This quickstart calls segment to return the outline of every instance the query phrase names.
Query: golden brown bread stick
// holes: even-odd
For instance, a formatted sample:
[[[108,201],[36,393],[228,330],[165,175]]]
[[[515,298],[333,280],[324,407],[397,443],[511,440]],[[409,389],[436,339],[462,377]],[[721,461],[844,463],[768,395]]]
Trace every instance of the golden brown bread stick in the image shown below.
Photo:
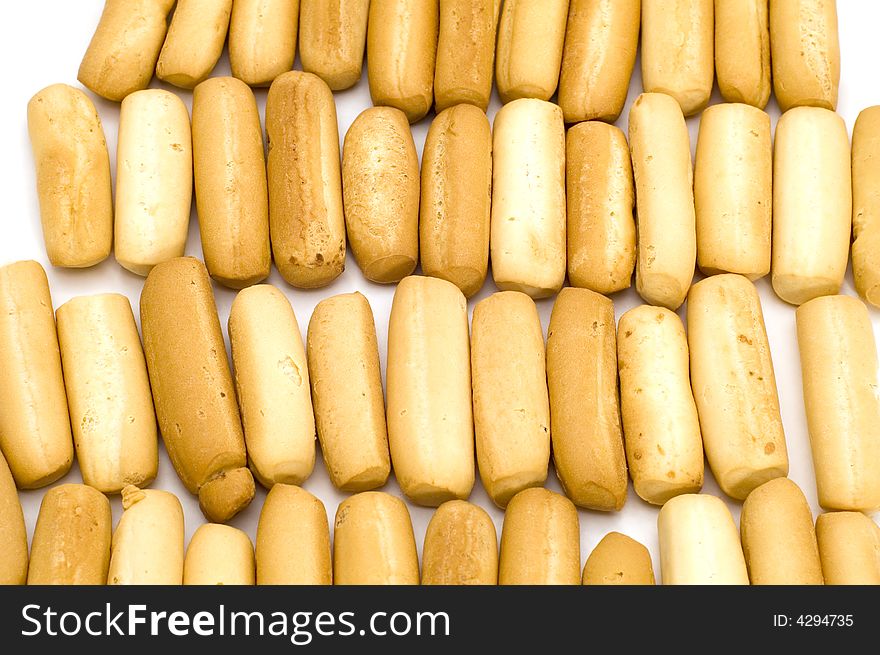
[[[419,161],[409,124],[404,113],[392,107],[373,107],[365,110],[354,120],[344,139],[342,167],[343,197],[347,236],[355,259],[368,280],[380,283],[395,283],[413,272],[418,260],[419,173]]]
[[[383,492],[363,492],[352,496],[342,502],[337,509],[334,526],[333,572],[335,585],[419,585],[419,562],[409,513],[406,504],[398,498]]]
[[[300,5],[300,0],[234,0],[229,29],[229,58],[232,75],[251,86],[269,86],[275,78],[292,69],[295,58]]]
[[[474,482],[474,444],[468,326],[466,300],[457,287],[446,281],[428,277],[410,276],[400,282],[395,292],[389,321],[387,359],[387,423],[391,457],[397,480],[404,494],[415,503],[436,506],[447,500],[468,498]]]
[[[554,466],[566,495],[578,506],[605,511],[622,509],[627,493],[627,471],[618,400],[616,334],[612,300],[588,290],[568,287],[562,290],[557,297],[551,314],[547,343],[547,374],[551,414],[551,431]]]
[[[176,0],[106,0],[100,20],[79,68],[77,79],[93,92],[110,100],[119,102],[132,92],[146,88],[152,79],[159,54],[166,36],[167,28],[167,17]]]
[[[509,503],[505,513],[500,546],[499,567],[499,585],[575,585],[580,583],[580,537],[578,513],[573,504],[565,497],[543,488],[531,488],[520,492]]]
[[[184,557],[184,516],[180,502],[174,494],[164,491],[148,489],[141,490],[134,486],[128,486],[122,491],[123,514],[113,534],[107,585],[181,585],[183,577]]]
[[[774,478],[787,476],[788,458],[772,360],[759,295],[754,285],[741,275],[725,274],[707,278],[694,285],[689,292],[687,322],[692,386],[698,411],[705,452],[710,467],[723,492],[741,501],[756,487]]]
[[[631,160],[625,135],[619,128],[596,121],[587,121],[574,126],[568,130],[566,138],[567,267],[570,285],[584,287],[600,293],[608,294],[630,287],[636,256],[636,234],[634,216],[634,192]]]
[[[783,113],[794,106],[813,106],[836,110],[840,72],[840,54],[836,0],[771,0],[770,5],[770,32],[772,71],[775,96]]]
[[[365,50],[370,0],[300,0],[299,23],[299,42],[300,56],[304,71],[319,75],[333,91],[346,89],[357,83],[361,76]]]
[[[632,158],[636,194],[638,245],[636,268],[636,290],[648,304],[659,305],[675,310],[682,304],[692,281],[696,258],[696,237],[693,180],[688,131],[680,108],[672,97],[659,93],[644,93],[637,98],[629,114],[629,140]]]
[[[772,183],[772,150],[769,114],[748,105],[737,103],[723,103],[708,108],[701,115],[694,174],[694,194],[696,215],[697,263],[701,271],[708,275],[724,272],[739,273],[754,281],[770,272],[771,255]]]
[[[232,0],[178,0],[167,34],[156,65],[156,74],[159,79],[186,89],[191,89],[210,75],[221,55],[226,39],[233,4]]]
[[[191,210],[193,169],[191,127],[189,113],[182,100],[172,93],[159,89],[148,89],[130,94],[121,104],[117,150],[117,163],[114,255],[119,264],[131,272],[145,276],[154,265],[184,254]]]
[[[57,326],[68,402],[78,463],[84,482],[104,493],[119,493],[126,485],[147,486],[156,476],[158,464],[157,429],[149,381],[139,334],[128,298],[117,293],[75,297],[57,309]]]
[[[664,308],[641,305],[625,313],[619,320],[617,341],[621,410],[628,466],[636,493],[647,502],[661,505],[672,497],[685,493],[697,493],[702,488],[704,467],[703,449],[697,409],[691,389],[687,342],[683,324],[676,314]]]
[[[442,504],[433,515],[428,525],[423,545],[422,564],[422,585],[496,585],[498,577],[498,551],[495,527],[489,515],[480,507],[465,501],[453,500]]]
[[[235,380],[250,468],[257,479],[268,489],[275,483],[300,484],[312,474],[315,460],[315,424],[311,400],[309,376],[305,350],[297,321],[289,301],[281,291],[270,285],[256,285],[240,292],[233,301],[228,326],[235,372]]]
[[[880,507],[880,397],[878,393],[878,359],[871,318],[865,305],[856,298],[841,295],[817,298],[802,305],[796,312],[797,332],[803,380],[803,393],[819,502],[823,508],[836,510],[874,511]]]
[[[477,303],[473,310],[471,356],[474,417],[477,459],[482,483],[493,502],[503,508],[513,496],[524,488],[543,485],[546,478],[550,454],[550,409],[546,378],[544,336],[535,303],[526,295],[515,291],[495,293]]]
[[[370,304],[362,294],[342,294],[322,300],[314,309],[308,326],[307,355],[316,427],[327,471],[334,486],[344,491],[357,492],[383,486],[390,472],[390,460],[376,329]]]
[[[94,105],[84,92],[64,84],[54,84],[36,93],[28,103],[28,129],[35,163],[41,222],[47,254],[52,265],[77,268],[92,266],[107,258],[112,245],[113,213],[109,157],[102,124]]]
[[[489,250],[492,174],[492,138],[488,120],[484,112],[471,105],[456,105],[439,113],[430,124],[422,156],[420,219],[419,223],[421,268],[425,275],[442,278],[458,286],[466,297],[471,297],[482,287],[487,273]]]
[[[826,585],[880,585],[880,527],[870,518],[859,512],[831,512],[819,516],[816,525],[817,540]]]
[[[658,518],[658,526],[662,585],[749,585],[749,579],[738,532],[732,516],[723,501],[716,497],[706,494],[685,494],[673,498],[661,508]]]
[[[637,52],[640,23],[640,0],[570,0],[558,93],[558,101],[567,123],[597,119],[610,122],[616,121],[625,103]]]
[[[773,193],[773,224],[771,273],[774,291],[784,301],[798,305],[818,296],[838,293],[847,267],[852,221],[852,190],[849,140],[844,120],[832,111],[816,107],[797,107],[786,112],[777,122],[774,146]]]
[[[590,554],[585,564],[582,579],[583,585],[655,585],[652,560],[649,552],[642,544],[627,536],[617,532],[608,532]]]
[[[689,116],[701,111],[709,103],[714,81],[714,0],[642,0],[641,23],[641,66],[644,91],[664,93],[673,97],[679,104],[684,115]]]
[[[859,114],[853,130],[852,141],[853,235],[852,256],[853,276],[857,292],[871,305],[880,307],[880,244],[880,105],[866,108]]]
[[[433,81],[439,25],[439,0],[371,0],[367,36],[367,64],[370,92],[374,105],[391,106],[403,111],[411,123],[419,120],[427,114],[433,102]]]
[[[148,277],[141,294],[140,307],[144,347],[158,423],[168,454],[182,482],[191,493],[198,494],[201,510],[213,522],[225,522],[248,505],[254,496],[254,480],[246,465],[246,455],[241,423],[223,338],[207,270],[201,262],[193,258],[175,258],[155,267]]]
[[[28,566],[28,536],[22,508],[15,483],[4,456],[0,452],[0,534],[4,534],[4,546],[0,554],[0,585],[22,585],[26,582]]]
[[[345,228],[343,212],[339,149],[335,104],[330,90],[320,78],[309,73],[292,71],[279,76],[270,88],[266,103],[266,132],[269,143],[268,170],[270,237],[276,266],[284,279],[293,286],[308,288],[324,286],[341,274],[345,263]]]
[[[502,102],[506,103],[519,98],[535,98],[546,101],[555,93],[559,77],[570,0],[505,0],[499,20],[496,56],[496,83]]]
[[[254,548],[247,534],[230,526],[215,524],[203,524],[194,533],[187,548],[184,562],[183,585],[255,585]]]
[[[47,277],[42,267],[35,261],[20,261],[0,267],[0,360],[3,364],[0,368],[0,445],[18,488],[29,489],[46,486],[66,474],[73,462],[73,446],[56,329]]]
[[[535,298],[549,297],[559,291],[565,278],[566,260],[565,134],[561,110],[557,105],[541,100],[526,98],[513,101],[501,108],[495,117],[493,139],[493,186],[490,246],[493,278],[499,289],[521,291]]]
[[[256,537],[256,580],[258,585],[328,585],[332,583],[332,571],[329,527],[325,508],[320,500],[300,487],[279,483],[272,487],[261,510]]]
[[[192,127],[195,195],[202,247],[206,265],[212,277],[222,284],[237,289],[256,283],[268,277],[271,265],[268,210],[268,194],[260,117],[255,98],[249,87],[239,80],[229,77],[215,77],[201,83],[194,89]]]
[[[793,585],[824,584],[812,512],[803,493],[797,485],[787,478],[776,478],[754,489],[744,501],[740,518],[742,546],[752,585]]]
[[[733,103],[744,103],[762,109],[767,105],[771,90],[771,54],[768,0],[715,0],[714,7],[715,32],[714,41],[716,75],[721,94],[725,101]]]
[[[434,76],[435,111],[439,113],[449,107],[464,103],[472,104],[486,112],[491,96],[495,57],[496,29],[501,7],[501,0],[439,0],[439,31]]]
[[[110,503],[102,493],[91,487],[80,484],[64,484],[48,490],[42,500],[34,532],[28,576],[28,585],[104,585],[107,581],[110,558],[112,523]]]

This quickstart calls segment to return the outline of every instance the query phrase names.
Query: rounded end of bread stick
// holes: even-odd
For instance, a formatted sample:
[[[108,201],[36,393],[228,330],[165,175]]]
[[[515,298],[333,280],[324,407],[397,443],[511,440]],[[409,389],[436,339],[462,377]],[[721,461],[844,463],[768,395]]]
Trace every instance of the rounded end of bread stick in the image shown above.
[[[404,490],[405,495],[414,503],[418,505],[430,507],[437,507],[446,502],[452,500],[467,500],[470,494],[471,488],[460,490],[456,490],[445,486],[441,486],[425,483],[410,486]]]
[[[562,484],[565,494],[576,506],[597,511],[620,511],[625,504],[627,492],[626,484],[618,494],[593,482],[587,482],[575,488]]]
[[[787,465],[755,469],[735,469],[726,473],[723,477],[716,476],[719,485],[724,493],[734,499],[743,501],[753,490],[771,480],[788,476],[788,469]]]
[[[860,296],[868,303],[876,307],[880,307],[880,258],[875,265],[871,265],[870,260],[874,258],[874,253],[865,251],[858,238],[853,245],[853,276],[856,289]]]
[[[373,466],[365,469],[349,479],[343,480],[334,480],[334,484],[339,490],[350,493],[357,493],[376,489],[383,486],[386,482],[390,474],[390,465],[384,466]]]
[[[694,494],[699,493],[702,487],[702,480],[690,483],[674,482],[663,480],[648,480],[634,483],[634,488],[638,496],[645,501],[651,504],[661,506],[674,497],[684,494]]]
[[[255,495],[255,485],[253,477],[249,469],[243,467],[221,472],[215,477],[202,485],[199,491],[199,505],[203,513],[209,521],[217,523],[225,523],[249,505]]]
[[[808,277],[797,275],[772,275],[772,286],[777,296],[784,301],[793,305],[800,305],[817,297],[837,294],[840,289],[840,280],[821,277]]]
[[[491,489],[484,484],[493,502],[501,509],[505,509],[513,497],[521,491],[529,488],[538,487],[542,487],[547,477],[547,472],[545,468],[543,475],[531,473],[531,472],[518,475],[514,475],[503,478],[496,481],[491,485]]]
[[[373,282],[384,284],[389,284],[396,283],[413,272],[416,265],[416,260],[411,257],[404,255],[390,255],[365,264],[363,268],[364,277]]]
[[[476,294],[482,287],[485,281],[486,275],[486,270],[481,271],[471,267],[463,266],[461,267],[452,267],[447,269],[427,272],[423,271],[425,275],[446,280],[459,287],[465,297],[469,298]]]
[[[513,281],[505,281],[495,280],[496,285],[500,291],[517,291],[525,294],[534,299],[540,299],[552,297],[557,294],[560,290],[562,284],[561,280],[559,286],[553,287],[544,287],[529,285],[524,283]]]

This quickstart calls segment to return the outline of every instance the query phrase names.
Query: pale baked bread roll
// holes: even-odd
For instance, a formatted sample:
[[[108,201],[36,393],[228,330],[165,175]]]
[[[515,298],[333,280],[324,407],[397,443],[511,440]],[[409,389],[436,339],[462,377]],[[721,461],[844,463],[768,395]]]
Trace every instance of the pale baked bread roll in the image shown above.
[[[840,73],[840,52],[836,0],[771,0],[770,5],[770,16],[771,56],[774,91],[781,110],[785,111],[794,106],[814,106],[834,110],[837,104]]]
[[[558,101],[567,123],[596,119],[615,122],[624,107],[638,47],[641,0],[570,0],[558,93]]]
[[[190,89],[194,87],[210,75],[221,55],[226,39],[233,4],[233,0],[178,0],[167,34],[156,65],[156,74],[159,79],[183,88]]]
[[[546,378],[544,337],[537,309],[534,302],[525,294],[510,291],[495,293],[477,303],[473,310],[471,354],[474,417],[477,460],[482,483],[491,499],[500,507],[505,507],[512,496],[525,488],[543,485],[546,478],[550,454],[550,409]]]
[[[574,505],[565,497],[543,488],[531,488],[520,492],[510,501],[505,513],[501,539],[499,561],[499,585],[575,585],[580,583],[580,533],[578,513]]]
[[[369,10],[369,20],[367,36],[367,64],[370,93],[374,105],[394,107],[404,112],[410,122],[416,122],[425,116],[431,108],[433,101],[433,82],[439,24],[439,0],[371,0]]]
[[[617,338],[621,410],[628,466],[636,493],[647,502],[660,505],[676,495],[699,492],[703,483],[704,465],[703,448],[697,409],[691,388],[687,340],[682,322],[676,314],[664,308],[642,305],[628,311],[619,318]]]
[[[661,93],[643,93],[635,102],[629,114],[629,137],[636,192],[638,246],[636,266],[636,290],[648,304],[659,305],[675,310],[682,304],[692,281],[696,262],[696,232],[692,169],[688,130],[680,108],[673,98]]]
[[[370,0],[300,0],[299,23],[299,41],[300,57],[304,71],[319,75],[333,91],[346,89],[357,83],[361,76],[365,50]]]
[[[420,216],[419,227],[421,270],[426,275],[444,279],[458,286],[466,297],[471,297],[483,286],[488,266],[491,206],[492,168],[492,138],[488,120],[484,112],[472,105],[456,105],[439,113],[430,124],[422,155]]]
[[[93,92],[110,100],[119,102],[135,91],[147,88],[153,76],[159,54],[166,36],[168,15],[176,4],[175,0],[106,0],[100,20],[79,68],[77,79]]]
[[[694,285],[688,295],[687,323],[692,387],[698,411],[706,457],[715,478],[724,493],[738,500],[744,499],[753,489],[774,478],[787,476],[788,456],[775,379],[774,369],[759,296],[755,286],[744,277],[732,273],[707,278]]]
[[[715,70],[721,94],[725,101],[733,103],[744,103],[762,109],[767,105],[771,90],[771,51],[768,0],[715,0],[714,7],[715,32],[714,36]]]
[[[261,281],[269,275],[271,263],[268,210],[268,193],[260,116],[253,93],[246,84],[232,77],[215,77],[199,84],[194,90],[192,125],[195,196],[202,248],[206,265],[211,276],[225,286],[239,289]]]
[[[880,527],[870,518],[859,512],[834,512],[820,515],[815,523],[819,550],[825,581],[827,585],[880,585]]]
[[[772,147],[769,115],[754,107],[739,103],[722,103],[706,109],[701,116],[694,171],[694,194],[696,215],[697,263],[701,271],[707,275],[724,272],[737,273],[754,280],[769,274],[771,259],[772,214]]]
[[[819,504],[829,510],[875,511],[880,508],[880,402],[878,372],[878,358],[871,318],[865,305],[856,298],[841,295],[817,298],[802,305],[796,312],[797,332],[803,380],[803,394],[813,460]]]
[[[57,335],[47,277],[42,267],[35,261],[20,261],[0,267],[0,400],[0,445],[18,488],[31,489],[45,486],[64,476],[70,468],[73,460],[73,445]]]
[[[493,186],[490,246],[493,278],[499,289],[521,291],[535,298],[548,297],[558,292],[564,282],[566,265],[565,134],[562,113],[557,105],[541,100],[527,98],[508,103],[495,116],[493,140]]]
[[[122,492],[124,512],[113,534],[107,585],[181,585],[183,578],[184,556],[184,515],[180,502],[176,496],[169,492],[128,486]]]
[[[364,492],[352,496],[342,502],[337,509],[334,526],[333,570],[335,585],[419,585],[419,561],[410,516],[405,503],[399,499],[384,492]]]
[[[582,581],[583,585],[655,585],[655,580],[651,556],[647,548],[637,541],[618,532],[610,532],[603,537],[588,557],[583,572]]]
[[[208,519],[215,522],[225,522],[247,506],[255,495],[253,477],[247,468],[245,445],[233,383],[209,277],[204,264],[193,258],[175,258],[155,267],[148,277],[140,297],[140,309],[144,348],[159,428],[171,461],[181,480],[190,493],[198,494],[201,509]]]
[[[300,7],[300,0],[234,0],[229,27],[229,59],[232,75],[251,86],[269,86],[275,78],[292,69],[295,58]]]
[[[871,305],[880,307],[880,104],[863,110],[859,115],[853,128],[852,143],[853,235],[852,256],[853,276],[857,292]]]
[[[187,548],[184,562],[183,585],[255,585],[254,548],[247,534],[230,526],[215,524],[203,524],[194,533]]]
[[[115,230],[115,256],[120,265],[135,274],[146,276],[154,265],[184,254],[192,203],[193,171],[191,125],[188,111],[182,100],[172,93],[159,89],[150,89],[132,93],[122,102],[119,120],[117,159]]]
[[[276,266],[284,279],[293,286],[308,288],[325,286],[341,274],[345,264],[345,229],[342,197],[339,146],[335,105],[331,91],[321,79],[309,73],[292,71],[277,78],[270,88],[266,103],[266,131],[269,144],[268,160],[269,210],[271,244]]]
[[[662,585],[749,585],[749,579],[738,532],[732,516],[723,501],[716,497],[705,494],[685,494],[672,499],[661,508],[658,518],[658,526]]]
[[[325,464],[332,483],[339,489],[350,492],[364,491],[382,486],[390,474],[390,460],[376,328],[371,307],[366,297],[357,292],[325,298],[314,309],[308,326],[307,353],[315,422]]]
[[[587,121],[574,126],[568,130],[566,137],[567,267],[570,285],[607,294],[630,287],[636,258],[636,233],[634,215],[634,192],[631,160],[625,135],[619,128],[596,121]]]
[[[256,581],[258,585],[328,585],[332,583],[332,570],[329,527],[325,507],[319,499],[299,487],[283,484],[275,484],[269,492],[260,513],[256,537]]]
[[[446,500],[468,498],[474,482],[474,434],[471,395],[471,379],[468,324],[466,300],[457,287],[446,281],[428,277],[410,276],[401,281],[395,292],[388,326],[387,371],[387,423],[391,457],[396,477],[403,493],[415,503],[436,507]]]
[[[106,496],[92,487],[80,484],[64,484],[48,490],[42,500],[34,532],[28,575],[28,585],[105,585],[107,581],[111,548],[112,521],[110,504]]]
[[[92,101],[82,91],[63,84],[56,84],[45,88],[31,98],[27,108],[28,127],[36,171],[36,180],[44,242],[50,262],[55,266],[80,268],[94,265],[107,258],[112,245],[113,213],[109,157],[102,124]]]
[[[641,23],[641,66],[644,91],[664,93],[673,97],[679,104],[685,116],[696,114],[706,107],[711,96],[714,80],[714,0],[642,0]]]
[[[465,501],[453,500],[442,504],[433,515],[428,525],[423,545],[421,581],[423,585],[496,585],[498,577],[498,550],[495,526],[487,513],[480,507]]]
[[[71,422],[79,468],[85,483],[104,493],[119,493],[127,485],[148,486],[156,476],[158,467],[157,429],[149,380],[139,334],[128,298],[118,293],[76,297],[59,307],[56,313],[58,334]]]
[[[752,585],[820,585],[824,583],[812,512],[803,493],[797,485],[787,478],[776,478],[754,489],[744,501],[740,518],[742,546]]]
[[[496,83],[502,102],[506,103],[519,98],[535,98],[546,101],[554,95],[559,78],[569,5],[569,0],[505,0],[499,21],[496,55]]]
[[[270,285],[257,285],[241,291],[233,301],[228,324],[237,393],[250,468],[257,479],[268,489],[277,483],[301,484],[312,474],[315,460],[315,427],[306,354],[297,320],[289,301],[281,291]]]
[[[618,399],[616,338],[614,308],[611,300],[592,291],[568,287],[562,290],[557,297],[551,314],[547,343],[547,374],[551,414],[551,430],[553,459],[556,471],[566,495],[578,506],[605,511],[620,510],[625,503],[627,492],[627,471]]]
[[[22,508],[20,502],[16,485],[4,456],[0,452],[0,534],[4,534],[4,546],[0,554],[0,585],[22,585],[26,582],[28,567],[28,536]]]
[[[845,121],[832,111],[816,107],[797,107],[783,114],[777,123],[774,150],[773,192],[772,283],[775,292],[784,301],[798,305],[818,296],[838,293],[847,267],[852,223],[852,185],[849,141]]]
[[[501,6],[501,0],[439,0],[439,31],[434,76],[435,109],[438,113],[449,107],[463,103],[473,104],[485,112],[491,97],[495,57],[496,32]]]
[[[418,260],[419,178],[419,161],[409,124],[404,113],[392,107],[374,107],[365,110],[355,119],[345,136],[343,148],[342,170],[343,196],[347,237],[355,259],[368,280],[380,283],[396,283],[414,270]]]

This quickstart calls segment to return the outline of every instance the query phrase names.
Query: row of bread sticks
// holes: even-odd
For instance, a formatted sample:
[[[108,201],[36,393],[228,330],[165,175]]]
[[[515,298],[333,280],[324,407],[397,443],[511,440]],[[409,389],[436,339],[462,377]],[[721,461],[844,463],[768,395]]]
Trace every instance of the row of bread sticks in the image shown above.
[[[383,392],[375,326],[368,300],[356,293],[325,298],[313,311],[304,348],[291,304],[277,288],[260,284],[241,291],[231,306],[229,328],[234,374],[230,370],[209,277],[200,260],[176,257],[151,269],[140,298],[143,350],[127,298],[113,294],[75,298],[57,309],[57,329],[45,273],[34,261],[0,267],[0,444],[19,488],[40,488],[62,477],[71,467],[75,442],[84,482],[105,493],[118,493],[126,484],[146,485],[157,475],[156,423],[179,477],[211,521],[225,522],[248,505],[254,496],[254,477],[267,488],[278,483],[300,484],[313,473],[316,431],[333,484],[349,492],[382,487],[393,467],[402,492],[415,503],[434,507],[449,499],[468,499],[475,481],[475,459],[486,493],[501,508],[521,489],[544,485],[551,456],[566,495],[578,506],[611,512],[624,506],[629,476],[639,497],[655,505],[702,488],[705,456],[723,492],[740,501],[762,483],[788,474],[788,457],[770,350],[757,291],[747,278],[733,274],[714,275],[690,287],[686,334],[681,319],[668,309],[644,304],[625,313],[616,326],[612,300],[589,290],[566,287],[555,299],[545,344],[535,303],[525,293],[500,291],[477,303],[469,330],[466,300],[457,286],[436,278],[409,275],[396,288],[389,321],[385,396]],[[820,505],[827,509],[866,511],[880,509],[880,398],[877,393],[877,352],[867,307],[856,298],[834,295],[813,299],[796,310],[805,403]]]
[[[155,73],[162,80],[189,89],[210,76],[228,38],[232,74],[252,86],[265,86],[293,67],[298,39],[303,69],[322,77],[334,91],[347,88],[359,81],[365,49],[373,103],[402,109],[411,122],[423,118],[434,105],[437,112],[461,102],[487,108],[494,75],[502,102],[527,97],[549,100],[556,92],[567,122],[599,119],[614,122],[624,106],[641,32],[641,59],[644,90],[666,92],[678,101],[687,116],[707,106],[716,76],[724,99],[764,107],[771,93],[771,69],[776,96],[782,109],[805,104],[835,109],[840,71],[836,2],[829,0],[612,0],[504,0],[445,0],[178,0],[152,0],[134,5],[124,0],[109,0],[79,70],[79,80],[99,95],[118,102],[134,91],[146,88]]]
[[[91,487],[71,483],[49,489],[43,497],[30,551],[14,485],[0,457],[0,522],[7,540],[0,561],[0,584],[128,585],[133,584],[244,585],[411,584],[444,585],[544,584],[653,585],[655,580],[651,555],[642,544],[618,532],[608,533],[591,552],[581,573],[579,516],[573,504],[563,496],[541,488],[524,489],[512,499],[505,512],[499,550],[495,526],[487,513],[478,506],[462,500],[445,501],[433,514],[424,536],[421,570],[409,511],[401,500],[384,492],[360,492],[339,503],[335,517],[332,548],[325,505],[317,498],[297,485],[277,484],[270,490],[260,511],[255,548],[247,534],[230,526],[210,523],[199,526],[184,549],[184,515],[178,498],[169,492],[127,486],[123,491],[124,512],[111,537],[111,513],[108,498]],[[821,514],[815,524],[804,494],[793,481],[780,477],[756,488],[743,503],[740,532],[724,503],[712,495],[688,494],[676,497],[659,510],[658,523],[661,580],[663,584],[790,584],[809,585],[880,584],[880,530],[864,513],[836,512]]]
[[[115,236],[115,258],[127,269],[145,276],[154,265],[184,253],[194,186],[204,256],[210,275],[229,287],[242,288],[267,278],[273,257],[281,276],[293,286],[309,288],[328,284],[344,271],[347,243],[368,280],[393,284],[413,272],[420,259],[423,273],[452,281],[469,297],[483,286],[490,256],[496,287],[540,298],[558,293],[564,282],[607,294],[629,287],[634,268],[637,291],[648,303],[675,309],[684,301],[697,266],[705,273],[733,272],[755,279],[771,272],[774,289],[783,300],[795,304],[839,291],[848,264],[851,236],[855,287],[868,302],[880,303],[880,106],[864,110],[855,124],[852,151],[844,121],[829,109],[797,106],[778,120],[774,151],[768,114],[743,103],[722,103],[703,112],[693,167],[687,128],[679,105],[666,94],[645,93],[634,102],[629,118],[629,141],[618,128],[594,120],[566,129],[559,106],[538,99],[518,99],[499,110],[492,131],[484,113],[468,104],[441,111],[428,131],[420,172],[413,136],[403,113],[391,107],[371,107],[358,116],[344,138],[341,167],[334,100],[327,85],[314,75],[293,70],[275,79],[268,94],[265,124],[270,148],[265,159],[258,108],[251,89],[235,78],[212,78],[195,87],[192,122],[180,98],[156,88],[133,93],[123,101],[120,117],[114,213],[107,147],[95,107],[83,92],[59,83],[34,95],[28,110],[44,236],[50,261],[58,266],[87,267],[108,257]],[[638,229],[632,216],[637,203]]]

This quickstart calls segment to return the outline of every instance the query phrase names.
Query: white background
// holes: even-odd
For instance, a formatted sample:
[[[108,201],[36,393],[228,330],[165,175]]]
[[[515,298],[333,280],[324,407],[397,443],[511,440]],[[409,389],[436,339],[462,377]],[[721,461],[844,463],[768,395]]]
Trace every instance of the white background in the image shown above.
[[[143,279],[120,268],[112,257],[88,270],[66,270],[49,266],[42,241],[32,159],[27,133],[26,104],[32,95],[49,84],[63,82],[77,86],[76,72],[104,5],[101,0],[33,0],[5,3],[0,28],[0,61],[5,63],[0,110],[0,181],[4,206],[0,215],[0,265],[23,259],[36,259],[47,269],[55,308],[75,296],[114,291],[128,295],[136,311]],[[819,513],[804,414],[793,308],[776,298],[767,278],[758,282],[774,363],[790,459],[790,477],[803,489],[815,513]],[[880,21],[880,4],[871,0],[842,0],[838,2],[842,67],[838,110],[851,130],[860,109],[880,102],[880,44],[876,29]],[[384,371],[388,315],[394,288],[368,283],[349,254],[346,272],[327,288],[310,291],[297,290],[285,284],[274,268],[269,282],[283,289],[292,303],[304,336],[313,307],[329,295],[359,290],[368,297],[374,310]],[[650,549],[659,582],[659,558],[656,528],[657,508],[641,501],[631,489],[623,511],[608,513],[579,510],[582,563],[604,534],[615,529],[640,541]],[[187,540],[204,520],[195,498],[183,489],[161,445],[159,474],[152,486],[176,492],[185,510]],[[358,113],[371,105],[365,70],[363,78],[355,88],[336,94],[340,140]],[[337,507],[346,495],[332,488],[319,455],[314,474],[303,486],[324,501],[331,524]],[[103,122],[113,167],[115,158],[118,105],[92,95]],[[253,504],[230,523],[254,537],[265,490],[259,488]],[[44,490],[20,493],[30,536],[33,530]],[[470,499],[489,511],[500,538],[503,513],[491,503],[478,480]],[[408,504],[419,549],[433,510]],[[216,301],[224,331],[234,292],[215,284]],[[627,106],[617,124],[625,131],[629,107],[642,89],[638,61],[632,79]],[[617,315],[642,302],[633,289],[613,296]],[[193,213],[186,253],[201,258],[197,221]],[[431,116],[412,127],[420,154]],[[553,300],[542,300],[538,304],[545,332]],[[490,276],[481,292],[469,302],[469,307],[496,290]],[[704,492],[722,496],[707,466]],[[696,141],[699,118],[690,118],[689,124],[692,151]],[[230,74],[225,52],[213,75]],[[876,336],[880,337],[880,310],[870,310]],[[61,482],[80,482],[77,464]],[[115,523],[122,512],[119,497],[111,498]],[[191,93],[166,85],[190,106]],[[855,295],[849,271],[841,293]],[[400,496],[393,474],[384,491]],[[546,486],[559,491],[559,484],[551,468]],[[773,98],[767,108],[775,124],[779,111]],[[734,517],[738,519],[741,504],[727,500]],[[496,94],[488,111],[491,119],[500,105]],[[262,113],[267,90],[256,90]],[[716,88],[712,103],[721,101]]]

